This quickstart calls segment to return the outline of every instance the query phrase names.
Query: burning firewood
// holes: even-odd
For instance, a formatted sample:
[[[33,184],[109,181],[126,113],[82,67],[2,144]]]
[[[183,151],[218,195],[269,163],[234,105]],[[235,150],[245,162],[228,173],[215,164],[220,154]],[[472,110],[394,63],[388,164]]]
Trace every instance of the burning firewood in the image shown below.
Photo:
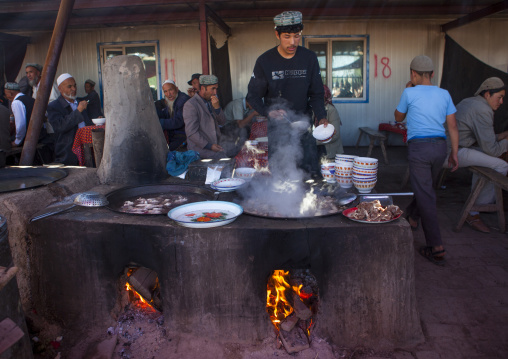
[[[287,317],[281,324],[281,330],[288,332],[292,330],[294,326],[298,323],[299,319],[299,317],[293,313],[293,314]]]
[[[308,339],[306,335],[302,329],[298,327],[295,327],[289,332],[282,330],[279,332],[281,340],[286,350],[290,354],[295,353],[309,348],[310,347]]]
[[[312,316],[312,312],[311,311],[302,301],[297,293],[293,293],[293,308],[295,312],[295,315],[300,319],[304,320],[304,321],[308,319]]]

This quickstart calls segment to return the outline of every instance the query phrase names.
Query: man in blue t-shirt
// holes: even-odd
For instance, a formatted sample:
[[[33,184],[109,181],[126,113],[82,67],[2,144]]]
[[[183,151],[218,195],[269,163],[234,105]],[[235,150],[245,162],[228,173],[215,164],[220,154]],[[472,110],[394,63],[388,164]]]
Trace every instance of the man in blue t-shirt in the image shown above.
[[[432,60],[428,56],[421,55],[414,58],[410,65],[410,72],[411,80],[406,86],[394,115],[396,121],[400,122],[407,118],[408,140],[408,159],[411,183],[414,193],[414,197],[407,209],[407,219],[412,229],[417,231],[418,225],[418,220],[421,219],[427,245],[420,248],[419,253],[432,262],[440,265],[444,264],[445,254],[438,223],[436,201],[436,196],[433,185],[445,160],[447,153],[446,137],[444,125],[445,121],[449,132],[452,149],[448,160],[449,166],[454,172],[458,167],[458,134],[455,116],[456,109],[448,92],[431,84],[434,68]]]
[[[295,140],[294,136],[289,135],[291,123],[297,122],[302,120],[307,122],[309,130],[311,126],[311,115],[313,111],[320,124],[328,124],[323,98],[324,93],[319,64],[315,53],[299,45],[303,28],[301,13],[296,11],[286,11],[274,17],[275,29],[275,36],[281,41],[279,45],[267,51],[258,57],[248,87],[247,102],[261,115],[269,118],[268,130],[269,144],[269,158],[272,159],[272,154],[284,147],[290,142]],[[316,143],[310,132],[306,130],[301,137],[301,144],[303,148],[302,158],[296,159],[302,169],[308,172],[320,174]],[[270,171],[278,170],[274,166],[270,166]],[[298,151],[293,151],[295,156],[298,156]]]

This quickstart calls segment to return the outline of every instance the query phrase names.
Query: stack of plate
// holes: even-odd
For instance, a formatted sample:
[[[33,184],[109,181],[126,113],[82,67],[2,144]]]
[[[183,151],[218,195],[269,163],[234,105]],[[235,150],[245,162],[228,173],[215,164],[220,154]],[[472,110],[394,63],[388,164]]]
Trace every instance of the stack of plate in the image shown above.
[[[215,181],[211,184],[211,188],[217,191],[224,192],[228,192],[235,191],[246,183],[246,180],[239,178],[226,178]]]
[[[358,157],[354,159],[353,166],[353,176],[352,181],[354,185],[360,193],[370,193],[374,187],[377,181],[378,160],[374,158],[362,157]]]

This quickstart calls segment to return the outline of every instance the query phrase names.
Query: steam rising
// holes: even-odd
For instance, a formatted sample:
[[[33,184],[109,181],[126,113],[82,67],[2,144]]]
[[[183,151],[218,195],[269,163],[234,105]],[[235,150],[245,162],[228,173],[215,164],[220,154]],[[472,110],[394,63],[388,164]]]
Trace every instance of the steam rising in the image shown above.
[[[318,198],[316,194],[309,191],[304,182],[309,176],[298,166],[303,158],[303,150],[301,142],[302,135],[310,129],[310,119],[306,116],[298,115],[286,108],[275,118],[270,118],[268,125],[269,151],[269,167],[271,176],[257,176],[245,187],[239,190],[244,199],[243,203],[255,203],[266,209],[266,212],[275,212],[281,217],[314,216]],[[278,103],[277,111],[282,107]]]

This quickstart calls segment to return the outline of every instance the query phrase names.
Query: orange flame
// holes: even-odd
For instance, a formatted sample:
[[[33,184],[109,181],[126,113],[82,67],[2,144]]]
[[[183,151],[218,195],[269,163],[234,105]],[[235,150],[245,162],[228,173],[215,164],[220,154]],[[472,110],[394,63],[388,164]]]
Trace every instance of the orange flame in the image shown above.
[[[136,300],[132,302],[138,307],[142,308],[143,309],[150,309],[155,311],[155,308],[151,307],[153,306],[148,302],[134,289],[132,287],[127,281],[125,285],[126,290],[132,292]]]
[[[286,297],[292,291],[298,295],[303,300],[309,299],[314,294],[310,293],[306,293],[302,291],[303,284],[296,286],[291,286],[289,283],[289,271],[275,270],[273,274],[269,279],[267,285],[267,311],[273,324],[278,331],[279,331],[281,322],[286,318],[293,313],[294,309],[288,301]],[[306,331],[310,337],[310,331],[313,323],[312,319]]]

